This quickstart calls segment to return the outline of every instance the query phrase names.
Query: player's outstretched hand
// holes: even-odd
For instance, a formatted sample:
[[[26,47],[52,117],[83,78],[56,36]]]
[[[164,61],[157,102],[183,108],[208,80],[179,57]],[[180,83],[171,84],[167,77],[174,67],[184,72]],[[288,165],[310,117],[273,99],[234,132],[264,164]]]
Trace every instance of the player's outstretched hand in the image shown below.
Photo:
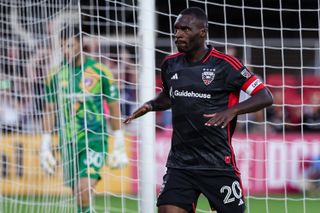
[[[123,131],[119,130],[115,130],[117,131],[114,131],[114,141],[113,150],[108,159],[108,163],[111,169],[117,169],[125,167],[129,162],[126,152],[125,147],[125,140]]]
[[[225,128],[230,121],[235,117],[235,115],[232,111],[231,109],[228,109],[224,111],[211,114],[206,114],[202,115],[206,118],[210,118],[209,119],[205,124],[205,126],[215,126],[223,128]]]
[[[55,170],[56,165],[56,161],[52,154],[51,147],[51,135],[47,134],[44,134],[42,137],[42,141],[40,149],[40,165],[41,167],[44,171],[45,172],[50,175],[53,175]]]
[[[123,123],[128,124],[133,120],[139,117],[140,117],[148,112],[152,110],[152,106],[150,104],[146,103],[139,108],[131,115],[125,119]]]

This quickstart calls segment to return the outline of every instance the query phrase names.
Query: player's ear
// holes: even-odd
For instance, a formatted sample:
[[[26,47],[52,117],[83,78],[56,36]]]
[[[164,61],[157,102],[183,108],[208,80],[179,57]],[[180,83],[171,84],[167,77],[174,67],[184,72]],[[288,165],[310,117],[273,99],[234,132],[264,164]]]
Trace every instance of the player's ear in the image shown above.
[[[205,38],[207,34],[207,29],[206,28],[202,28],[200,32],[200,36],[201,38]]]

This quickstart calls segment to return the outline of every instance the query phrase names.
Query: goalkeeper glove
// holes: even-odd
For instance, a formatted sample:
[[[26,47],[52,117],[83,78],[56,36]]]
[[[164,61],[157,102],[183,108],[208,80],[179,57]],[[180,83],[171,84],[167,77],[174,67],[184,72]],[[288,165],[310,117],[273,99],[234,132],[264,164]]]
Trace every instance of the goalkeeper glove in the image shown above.
[[[109,161],[109,166],[113,169],[121,168],[126,166],[128,163],[128,158],[125,149],[125,143],[123,131],[119,130],[115,130],[117,131],[114,131],[114,144],[112,153],[109,156],[108,163]]]
[[[56,160],[54,158],[52,154],[51,147],[51,135],[47,133],[42,135],[42,141],[40,149],[40,165],[43,170],[47,173],[51,175],[53,175],[56,164]]]

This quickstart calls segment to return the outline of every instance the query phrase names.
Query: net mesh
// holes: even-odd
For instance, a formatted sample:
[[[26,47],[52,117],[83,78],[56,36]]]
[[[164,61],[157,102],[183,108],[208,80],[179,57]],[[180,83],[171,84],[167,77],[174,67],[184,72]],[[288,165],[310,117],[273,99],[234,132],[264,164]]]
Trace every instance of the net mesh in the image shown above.
[[[54,74],[63,73],[66,44],[61,44],[61,37],[81,37],[81,45],[77,53],[83,62],[86,58],[93,58],[97,63],[107,65],[113,76],[107,79],[114,81],[118,88],[121,113],[120,119],[130,114],[140,105],[138,91],[144,89],[139,82],[139,71],[141,67],[138,56],[140,49],[138,11],[144,7],[133,0],[118,1],[114,0],[104,1],[46,0],[38,1],[2,0],[0,4],[0,122],[1,126],[0,167],[1,174],[0,212],[76,212],[76,198],[69,187],[65,186],[63,178],[63,166],[71,160],[63,161],[61,154],[71,139],[62,130],[69,125],[73,126],[69,133],[74,140],[79,134],[74,127],[76,121],[62,116],[65,111],[71,117],[79,113],[70,106],[80,98],[88,98],[83,93],[78,97],[70,92],[65,94],[54,87],[50,90],[53,96],[70,95],[57,102],[50,112],[45,110],[48,100],[48,92],[45,88],[46,82]],[[225,0],[209,1],[187,0],[155,1],[156,7],[155,14],[157,21],[154,31],[156,36],[156,66],[155,71],[157,92],[161,90],[160,65],[165,56],[175,52],[173,23],[182,9],[192,6],[199,6],[205,10],[209,19],[208,43],[221,51],[237,57],[265,83],[273,93],[274,99],[273,106],[259,112],[240,116],[233,142],[238,164],[242,174],[243,190],[247,198],[247,212],[294,212],[313,213],[319,209],[320,158],[319,115],[320,97],[319,40],[319,1],[233,1]],[[100,171],[102,179],[92,192],[92,212],[140,212],[139,181],[139,128],[136,121],[130,125],[123,127],[126,133],[126,149],[130,160],[127,168],[112,170],[106,166]],[[155,151],[157,178],[155,187],[159,190],[165,170],[165,162],[170,147],[171,125],[171,111],[156,112],[156,147]],[[52,149],[58,163],[54,175],[46,175],[39,165],[39,149],[44,131],[42,122],[44,118],[57,120],[51,129],[53,145]],[[85,105],[83,109],[86,115],[83,122],[85,135],[98,133],[90,126],[89,118],[92,114],[106,117],[106,122],[100,120],[102,126],[110,128],[108,120],[111,116],[106,102],[102,102],[101,108],[93,111]],[[208,212],[209,205],[201,197],[198,207],[198,212]],[[112,151],[113,132],[105,130],[100,135],[109,136],[109,147]],[[64,31],[71,25],[77,25],[80,29],[79,35],[73,31]],[[76,79],[78,75],[82,75],[83,70],[78,73],[69,73],[71,79]],[[108,94],[95,95],[100,100],[108,99]],[[247,95],[241,94],[241,100],[245,100]],[[105,74],[100,66],[100,77]],[[59,143],[58,135],[63,141]],[[72,66],[76,61],[70,61]]]

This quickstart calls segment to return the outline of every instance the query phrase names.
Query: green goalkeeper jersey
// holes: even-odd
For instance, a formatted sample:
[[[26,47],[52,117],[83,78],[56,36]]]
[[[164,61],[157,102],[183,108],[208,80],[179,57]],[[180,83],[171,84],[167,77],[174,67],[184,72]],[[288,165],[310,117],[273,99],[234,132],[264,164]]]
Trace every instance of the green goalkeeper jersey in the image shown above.
[[[60,140],[73,141],[82,142],[84,137],[87,133],[101,138],[101,134],[106,133],[106,121],[103,108],[103,100],[105,100],[109,103],[118,100],[119,96],[118,90],[116,86],[111,72],[105,65],[98,63],[92,58],[86,58],[83,67],[71,67],[68,65],[64,65],[61,70],[49,76],[46,82],[46,92],[48,102],[57,104],[57,116],[56,121],[59,127]]]

